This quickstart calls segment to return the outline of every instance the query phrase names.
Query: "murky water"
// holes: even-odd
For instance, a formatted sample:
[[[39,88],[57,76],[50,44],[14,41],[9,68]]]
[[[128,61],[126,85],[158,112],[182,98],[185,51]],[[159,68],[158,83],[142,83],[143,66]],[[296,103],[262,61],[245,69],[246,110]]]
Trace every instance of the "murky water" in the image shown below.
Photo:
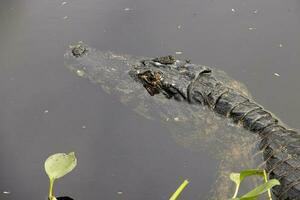
[[[184,52],[180,57],[191,59],[193,63],[215,66],[225,71],[233,77],[245,83],[256,100],[274,113],[292,127],[299,128],[299,107],[300,41],[300,3],[296,0],[237,1],[205,0],[201,1],[191,0],[185,1],[173,0],[138,1],[78,0],[67,1],[53,0],[1,0],[0,5],[0,45],[0,95],[1,99],[0,112],[0,199],[44,199],[47,193],[48,181],[43,169],[43,162],[51,153],[75,151],[78,158],[78,165],[74,172],[58,181],[55,186],[55,193],[59,196],[67,195],[77,199],[167,199],[184,178],[189,178],[191,182],[181,199],[202,199],[208,195],[216,180],[220,158],[212,156],[208,148],[188,145],[183,145],[200,138],[185,140],[181,137],[174,137],[174,130],[158,120],[148,120],[122,104],[114,95],[108,95],[97,85],[76,77],[65,68],[63,55],[71,42],[82,40],[101,51],[111,50],[138,56],[147,56],[152,57],[178,52]]]

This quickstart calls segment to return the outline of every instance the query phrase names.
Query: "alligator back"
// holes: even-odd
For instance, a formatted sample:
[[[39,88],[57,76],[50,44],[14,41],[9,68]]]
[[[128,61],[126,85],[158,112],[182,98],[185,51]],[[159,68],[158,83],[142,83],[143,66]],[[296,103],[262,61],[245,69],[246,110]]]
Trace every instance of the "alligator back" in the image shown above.
[[[268,173],[270,178],[275,178],[279,180],[281,185],[273,188],[273,194],[279,199],[283,199],[287,200],[292,199],[300,199],[300,135],[296,131],[286,128],[274,115],[252,100],[244,96],[240,93],[224,84],[213,75],[213,69],[199,74],[197,78],[193,81],[189,87],[189,96],[188,98],[190,103],[200,103],[206,105],[219,114],[231,118],[233,122],[242,126],[246,129],[257,134],[261,137],[259,148],[263,153],[265,168]]]
[[[245,159],[249,162],[248,156],[252,139],[241,142],[236,138],[245,138],[251,136],[260,138],[259,148],[263,154],[264,160],[262,164],[271,178],[279,179],[281,185],[273,188],[273,194],[279,199],[289,200],[300,199],[300,135],[296,132],[287,128],[271,113],[255,102],[244,90],[237,87],[235,83],[241,84],[229,78],[219,70],[204,66],[192,64],[188,62],[177,60],[170,56],[154,59],[98,51],[81,43],[69,49],[65,55],[65,63],[68,68],[75,72],[78,76],[88,78],[93,82],[99,83],[106,92],[119,94],[121,101],[126,104],[134,104],[134,110],[148,118],[159,118],[168,123],[168,127],[173,120],[177,131],[185,132],[186,126],[191,134],[191,127],[204,136],[199,140],[209,144],[204,138],[208,136],[229,146],[234,146],[230,155],[226,154],[224,163],[229,163],[230,158],[235,157],[236,162],[230,162],[241,164]],[[239,134],[231,134],[231,130],[227,131],[228,124],[222,123],[214,113],[230,118],[235,123],[256,134],[244,131]],[[220,177],[224,177],[224,173],[228,174],[228,169],[233,170],[231,163],[225,169],[223,164]],[[143,85],[150,95],[164,94],[155,98],[149,98],[139,85]],[[227,195],[227,190],[220,188],[221,196]],[[194,141],[199,135],[192,135],[188,141]],[[236,144],[243,144],[244,148],[236,148]],[[183,103],[168,101],[172,98]],[[185,106],[186,101],[195,105]],[[219,130],[223,130],[218,134],[211,134]],[[206,112],[208,106],[213,112]],[[222,186],[227,185],[221,180]],[[211,128],[205,130],[207,126]],[[201,104],[206,106],[197,106]]]

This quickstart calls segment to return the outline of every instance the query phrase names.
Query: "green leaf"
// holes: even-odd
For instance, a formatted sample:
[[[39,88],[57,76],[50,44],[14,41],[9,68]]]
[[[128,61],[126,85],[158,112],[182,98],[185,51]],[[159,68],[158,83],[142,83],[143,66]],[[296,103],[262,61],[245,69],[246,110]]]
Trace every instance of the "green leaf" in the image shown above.
[[[240,200],[245,200],[254,199],[260,195],[261,194],[269,190],[273,187],[277,185],[280,185],[279,181],[275,179],[272,179],[267,182],[260,185],[251,191],[241,197],[240,196]]]
[[[242,180],[247,177],[249,176],[253,176],[256,175],[264,177],[264,170],[258,169],[247,169],[249,170],[244,170],[240,172],[241,176],[241,180]]]
[[[244,170],[239,173],[232,173],[230,174],[230,178],[236,185],[235,193],[234,194],[232,198],[234,199],[237,198],[237,194],[238,194],[239,187],[241,183],[246,177],[251,176],[257,175],[260,176],[264,177],[264,170],[256,169],[247,169],[249,170]]]
[[[46,172],[50,179],[57,179],[62,177],[71,171],[75,168],[77,164],[77,160],[74,152],[72,152],[68,154],[63,153],[59,153],[52,155],[46,160],[44,165],[45,169]]]
[[[263,177],[264,175],[264,171],[259,169],[251,169],[247,170],[244,170],[239,173],[231,173],[230,175],[230,179],[238,185],[247,177],[250,176],[258,175]]]
[[[240,198],[237,200],[256,200],[257,198],[258,197],[254,197],[250,198]]]
[[[258,175],[264,177],[264,170],[256,169],[250,169],[248,170],[244,170],[239,173],[231,173],[230,175],[230,179],[234,182],[235,182],[236,185],[240,185],[240,184],[246,177],[251,176]]]

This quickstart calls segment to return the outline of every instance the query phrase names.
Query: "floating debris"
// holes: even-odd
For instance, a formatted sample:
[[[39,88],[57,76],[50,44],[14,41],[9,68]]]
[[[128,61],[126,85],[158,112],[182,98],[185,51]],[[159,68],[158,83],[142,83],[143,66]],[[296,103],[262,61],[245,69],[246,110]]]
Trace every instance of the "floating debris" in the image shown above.
[[[179,121],[179,119],[180,118],[176,117],[175,116],[174,121]]]
[[[276,73],[273,74],[278,77],[280,76],[280,74]]]
[[[122,10],[127,11],[132,11],[134,9],[129,8],[125,8]]]
[[[180,51],[175,52],[176,55],[181,55],[183,53]]]
[[[183,27],[180,25],[178,25],[177,28],[179,30]]]
[[[64,16],[63,19],[66,20],[70,17],[67,16]]]
[[[234,14],[236,11],[233,7],[231,10]]]
[[[6,195],[10,194],[12,192],[8,191],[3,191],[2,193]]]
[[[118,195],[122,195],[124,193],[122,191],[118,191],[117,193]]]
[[[61,3],[62,6],[67,4],[67,2],[65,1]]]
[[[84,125],[83,124],[82,129],[86,129],[86,126]]]
[[[282,47],[284,46],[281,44],[279,44],[280,49]]]
[[[252,30],[250,31],[255,30],[257,29],[254,27],[249,27],[248,30]]]
[[[253,14],[257,14],[258,12],[258,10],[256,8],[254,11],[253,9]]]
[[[79,77],[83,77],[85,74],[86,73],[82,70],[76,70],[76,72]]]
[[[44,110],[44,113],[49,113],[49,110]]]

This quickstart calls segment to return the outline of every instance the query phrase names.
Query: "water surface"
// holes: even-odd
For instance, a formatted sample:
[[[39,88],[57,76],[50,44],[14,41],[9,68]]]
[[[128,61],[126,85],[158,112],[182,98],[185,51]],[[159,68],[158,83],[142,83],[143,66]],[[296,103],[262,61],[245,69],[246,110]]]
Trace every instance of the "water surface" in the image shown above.
[[[299,128],[299,100],[300,46],[300,3],[296,0],[279,0],[251,1],[231,0],[226,2],[219,0],[188,1],[170,0],[139,1],[77,0],[69,1],[49,0],[3,0],[0,4],[1,45],[0,56],[0,95],[1,99],[0,112],[0,154],[1,160],[0,171],[0,199],[42,199],[47,195],[48,181],[43,169],[43,162],[51,153],[75,151],[78,158],[78,165],[75,171],[56,183],[55,191],[58,196],[70,195],[75,199],[167,199],[184,178],[189,178],[191,183],[183,195],[182,199],[195,199],[207,196],[216,179],[219,160],[202,149],[197,150],[186,147],[174,138],[169,128],[159,121],[147,120],[119,102],[115,96],[106,94],[101,88],[75,76],[63,66],[63,55],[71,42],[82,40],[101,51],[111,50],[138,56],[153,57],[183,51],[182,58],[190,58],[192,62],[220,68],[235,78],[245,83],[257,101],[273,112],[291,127]]]

